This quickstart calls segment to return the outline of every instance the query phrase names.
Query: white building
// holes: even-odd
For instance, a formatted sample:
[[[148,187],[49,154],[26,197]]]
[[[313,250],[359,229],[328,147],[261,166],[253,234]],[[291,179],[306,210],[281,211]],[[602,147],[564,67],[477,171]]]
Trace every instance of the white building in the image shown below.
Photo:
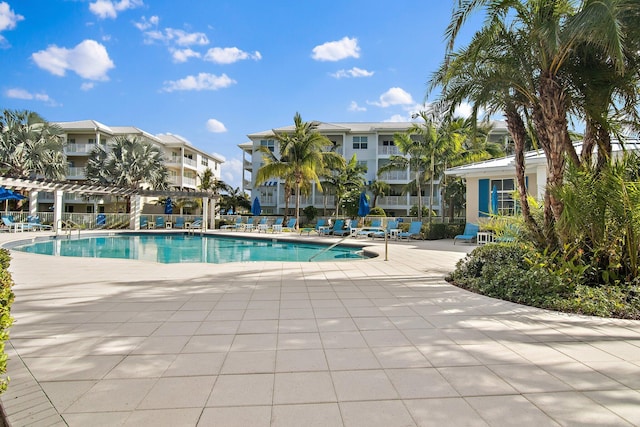
[[[135,137],[159,147],[165,154],[165,164],[169,172],[169,181],[171,189],[180,190],[197,190],[199,183],[199,175],[209,167],[215,178],[220,179],[222,159],[198,149],[179,136],[170,134],[153,135],[133,126],[108,126],[94,120],[54,123],[62,129],[65,142],[64,152],[69,165],[67,180],[82,182],[86,180],[85,168],[91,151],[98,145],[108,148],[109,143],[117,136]],[[64,201],[64,208],[65,212],[93,213],[96,208],[101,212],[105,211],[105,207],[111,202],[107,199],[101,199],[97,201],[88,201],[86,197],[77,197],[72,194],[66,194]],[[40,210],[45,210],[48,204],[53,204],[53,193],[42,193],[39,197]]]
[[[414,124],[410,122],[344,123],[326,123],[320,122],[316,130],[333,142],[326,150],[332,149],[349,161],[355,153],[358,162],[366,167],[365,181],[369,183],[374,180],[383,180],[392,186],[389,194],[378,198],[376,206],[384,209],[388,215],[407,216],[411,208],[418,205],[418,194],[403,194],[403,187],[411,181],[408,170],[386,172],[378,176],[378,169],[388,163],[391,156],[400,154],[394,143],[394,134],[408,130]],[[243,190],[251,192],[251,197],[259,197],[263,212],[267,214],[284,214],[285,200],[283,186],[279,179],[273,179],[259,186],[255,182],[255,173],[264,163],[258,148],[262,146],[268,147],[277,154],[279,149],[272,130],[248,134],[249,141],[239,145],[243,152]],[[335,212],[335,197],[327,188],[323,194],[314,186],[310,195],[301,197],[301,208],[312,205],[320,210],[327,209],[327,213]],[[434,181],[434,199],[432,205],[435,212],[440,213],[442,206],[439,181]],[[506,134],[506,127],[497,125],[491,137],[500,141]],[[422,205],[428,207],[430,188],[427,184],[422,190]],[[294,131],[294,125],[274,129],[277,133]],[[291,199],[290,208],[295,203]]]

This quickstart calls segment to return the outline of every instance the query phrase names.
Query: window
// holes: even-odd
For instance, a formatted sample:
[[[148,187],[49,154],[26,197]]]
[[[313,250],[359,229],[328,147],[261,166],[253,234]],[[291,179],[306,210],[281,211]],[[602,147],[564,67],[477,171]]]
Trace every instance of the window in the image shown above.
[[[386,140],[382,142],[382,145],[385,146],[395,146],[395,142],[392,140]]]
[[[275,141],[270,139],[268,140],[260,140],[260,145],[264,147],[266,147],[272,152],[274,151],[275,147]]]
[[[75,138],[69,138],[67,139],[68,143],[73,144],[76,142]]]
[[[492,179],[490,183],[490,191],[491,193],[489,198],[490,202],[490,207],[493,206],[492,200],[494,192],[494,188],[496,189],[497,197],[497,214],[504,215],[515,215],[515,202],[513,195],[515,188],[514,183],[514,179]]]
[[[201,165],[207,167],[208,167],[208,159],[203,157],[202,157],[201,161]]]
[[[89,144],[95,144],[95,139],[91,138],[89,138],[88,141]]]
[[[353,149],[359,149],[364,150],[368,148],[368,137],[366,136],[354,136],[353,139]]]

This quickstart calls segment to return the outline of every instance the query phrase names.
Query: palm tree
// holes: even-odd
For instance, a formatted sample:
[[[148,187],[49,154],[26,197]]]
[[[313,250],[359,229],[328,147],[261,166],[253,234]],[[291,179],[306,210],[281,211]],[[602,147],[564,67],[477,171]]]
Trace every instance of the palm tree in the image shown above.
[[[629,73],[637,75],[637,70],[629,67],[638,61],[628,61],[629,57],[637,58],[638,41],[630,41],[628,35],[637,34],[638,13],[637,2],[626,0],[584,0],[578,8],[572,0],[526,0],[502,2],[487,0],[476,0],[465,2],[459,2],[448,28],[449,49],[452,50],[456,37],[470,13],[479,8],[485,7],[487,17],[484,28],[478,33],[486,35],[499,33],[506,34],[516,42],[509,45],[520,47],[520,64],[527,64],[530,71],[523,77],[533,85],[510,86],[525,98],[526,107],[531,113],[538,140],[545,153],[548,165],[547,190],[545,194],[545,224],[547,228],[551,225],[550,212],[557,221],[560,217],[563,209],[562,202],[549,190],[562,186],[566,156],[573,164],[580,165],[580,160],[573,146],[569,135],[567,114],[571,106],[570,88],[571,76],[567,71],[579,48],[587,46],[592,56],[609,63],[612,71],[618,75]],[[476,63],[481,70],[487,66],[494,71],[504,64],[499,58],[494,57],[487,62]],[[513,103],[511,111],[518,111],[519,106]],[[507,57],[516,59],[514,50]],[[523,67],[509,70],[523,72]],[[593,79],[590,84],[599,84]]]
[[[355,190],[359,190],[362,186],[364,181],[365,167],[357,162],[357,158],[355,153],[349,161],[335,168],[327,170],[323,175],[323,179],[326,184],[335,190],[336,200],[336,217],[339,217],[339,210],[345,196]]]
[[[86,171],[87,181],[115,185],[135,189],[140,189],[144,187],[149,187],[153,189],[168,189],[167,180],[168,172],[164,164],[164,157],[162,151],[157,147],[145,141],[140,140],[136,137],[132,138],[118,135],[110,145],[108,150],[100,146],[96,146],[90,154],[87,162]]]
[[[132,138],[118,135],[110,145],[108,150],[97,145],[90,154],[86,168],[87,177],[89,181],[105,183],[131,188],[140,188],[148,186],[154,189],[166,189],[168,172],[164,164],[163,152],[157,147],[136,137]]]
[[[373,195],[372,208],[376,207],[378,197],[382,197],[386,196],[389,192],[391,188],[387,182],[380,180],[373,180],[369,185],[369,189]]]
[[[322,150],[332,144],[327,138],[316,131],[318,123],[312,122],[303,122],[300,114],[296,113],[294,117],[294,128],[292,132],[285,132],[273,131],[275,139],[279,142],[280,157],[276,157],[267,147],[260,147],[265,159],[265,165],[258,170],[256,177],[256,186],[272,178],[284,178],[286,183],[290,180],[294,184],[296,203],[296,227],[298,227],[301,189],[305,183],[314,182],[319,190],[323,191],[318,174],[327,167],[332,167],[343,162],[343,158],[334,152]]]
[[[49,123],[36,113],[28,111],[4,110],[0,120],[0,172],[5,175],[17,177],[33,178],[39,176],[51,179],[60,180],[65,178],[67,168],[66,161],[63,151],[63,137],[61,129],[56,125]]]
[[[231,211],[237,213],[239,207],[248,211],[251,207],[251,202],[248,195],[238,187],[234,188],[230,188],[227,193],[222,195],[220,201],[221,208],[227,211]]]

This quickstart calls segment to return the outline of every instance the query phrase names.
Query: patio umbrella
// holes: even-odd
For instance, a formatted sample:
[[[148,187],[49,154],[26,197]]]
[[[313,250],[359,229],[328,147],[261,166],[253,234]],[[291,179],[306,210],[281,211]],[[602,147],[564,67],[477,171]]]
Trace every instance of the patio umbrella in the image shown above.
[[[256,196],[253,201],[251,208],[251,213],[255,216],[257,216],[261,214],[261,207],[260,202],[258,196]]]
[[[368,215],[370,211],[370,208],[366,192],[363,191],[360,195],[358,210],[357,216],[364,217]]]
[[[8,213],[8,201],[11,200],[22,200],[26,198],[26,196],[24,196],[11,190],[7,189],[3,187],[0,187],[0,201],[5,201],[5,212]]]
[[[164,213],[168,215],[170,215],[173,213],[173,209],[172,202],[171,198],[167,198],[165,204],[165,208]]]
[[[491,200],[491,211],[490,213],[495,215],[498,214],[498,192],[497,187],[495,184],[492,189]]]

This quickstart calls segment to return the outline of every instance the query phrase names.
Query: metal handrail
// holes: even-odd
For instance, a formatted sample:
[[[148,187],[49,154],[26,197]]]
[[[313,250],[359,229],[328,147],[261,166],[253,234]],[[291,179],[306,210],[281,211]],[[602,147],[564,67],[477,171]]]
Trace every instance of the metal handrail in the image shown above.
[[[59,224],[60,226],[56,228],[56,236],[58,235],[58,231],[62,229],[63,225],[64,227],[65,233],[67,236],[67,238],[70,238],[73,230],[77,230],[78,232],[78,239],[80,236],[80,232],[82,228],[79,224],[76,223],[71,220],[64,220],[60,219]]]
[[[315,258],[320,255],[336,247],[345,240],[350,237],[356,237],[352,230],[357,229],[356,227],[350,231],[350,233],[343,237],[335,243],[323,249],[319,252],[309,258],[308,262],[311,262]],[[380,230],[384,232],[385,246],[385,261],[389,260],[388,259],[388,235],[387,230],[383,227],[363,227],[369,230],[375,230],[380,231]]]

